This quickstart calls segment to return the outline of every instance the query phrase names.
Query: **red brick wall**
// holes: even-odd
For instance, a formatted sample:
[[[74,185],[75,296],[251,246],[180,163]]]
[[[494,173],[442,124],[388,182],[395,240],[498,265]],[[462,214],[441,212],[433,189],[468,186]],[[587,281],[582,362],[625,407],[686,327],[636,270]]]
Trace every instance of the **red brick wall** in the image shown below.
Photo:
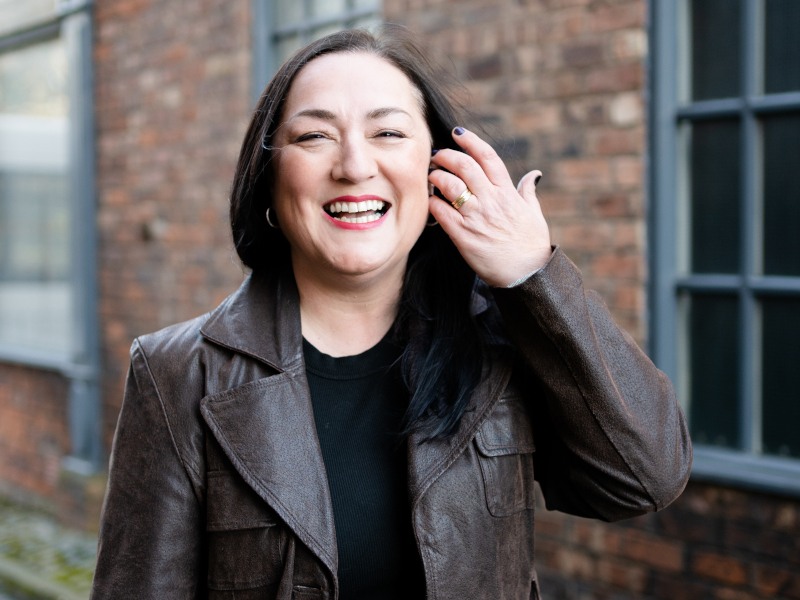
[[[61,470],[61,459],[71,451],[67,425],[68,382],[61,376],[52,372],[5,364],[0,365],[0,490],[15,495],[32,494],[42,499],[53,498],[57,491]]]
[[[660,600],[723,598],[741,600],[800,598],[800,508],[796,499],[752,493],[692,482],[677,502],[660,513],[614,524],[575,518],[542,510],[537,514],[537,566],[545,598],[644,598]]]
[[[96,115],[97,122],[100,315],[104,358],[105,440],[108,445],[114,428],[128,361],[128,349],[133,337],[208,311],[236,287],[243,275],[230,240],[227,216],[229,191],[239,147],[253,104],[250,99],[250,38],[249,3],[224,0],[197,0],[190,2],[154,2],[150,0],[105,0],[95,5]]]
[[[528,0],[385,0],[386,20],[405,24],[418,34],[434,60],[454,69],[468,91],[466,104],[507,160],[515,179],[534,167],[543,170],[540,199],[551,226],[553,238],[583,270],[588,285],[601,293],[623,326],[644,343],[646,264],[644,225],[645,112],[646,4],[643,0]]]

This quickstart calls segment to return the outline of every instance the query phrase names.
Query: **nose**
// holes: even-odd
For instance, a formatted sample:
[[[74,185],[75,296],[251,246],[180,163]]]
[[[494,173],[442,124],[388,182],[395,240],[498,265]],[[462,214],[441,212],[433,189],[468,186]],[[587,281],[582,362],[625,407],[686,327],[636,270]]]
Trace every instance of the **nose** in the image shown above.
[[[337,181],[347,181],[353,183],[358,183],[369,179],[377,174],[377,161],[367,140],[353,136],[342,141],[331,172],[333,179]]]

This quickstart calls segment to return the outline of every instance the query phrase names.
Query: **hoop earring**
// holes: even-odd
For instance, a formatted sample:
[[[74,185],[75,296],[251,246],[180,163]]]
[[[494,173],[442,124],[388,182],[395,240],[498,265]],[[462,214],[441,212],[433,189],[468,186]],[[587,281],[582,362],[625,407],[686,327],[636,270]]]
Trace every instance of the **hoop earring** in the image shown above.
[[[432,216],[434,215],[428,214],[428,219],[426,223],[426,227],[434,227],[439,225],[438,221],[436,221],[435,217]]]
[[[280,229],[278,225],[271,220],[270,212],[271,208],[272,207],[268,207],[266,210],[265,214],[266,220],[268,224],[271,228],[278,229]]]

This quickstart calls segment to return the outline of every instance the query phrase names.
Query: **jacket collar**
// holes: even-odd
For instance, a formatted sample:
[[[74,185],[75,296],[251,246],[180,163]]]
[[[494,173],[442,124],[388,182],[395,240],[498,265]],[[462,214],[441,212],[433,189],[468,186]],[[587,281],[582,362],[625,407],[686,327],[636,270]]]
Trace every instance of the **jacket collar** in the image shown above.
[[[337,550],[329,488],[315,427],[303,356],[298,293],[292,278],[252,274],[241,287],[214,311],[201,329],[201,334],[211,342],[262,361],[278,371],[277,375],[256,381],[240,382],[240,386],[203,399],[201,411],[213,434],[237,470],[254,491],[271,506],[309,548],[336,574],[337,570]],[[414,507],[428,488],[460,455],[498,399],[510,375],[508,368],[498,368],[496,361],[488,361],[481,382],[472,397],[456,433],[446,440],[421,443],[418,435],[412,435],[408,443],[408,483],[411,502]],[[472,299],[474,312],[481,313],[489,307],[486,290],[476,289]]]
[[[201,328],[201,333],[207,340],[238,353],[252,357],[274,368],[279,373],[253,380],[233,374],[229,389],[206,397],[201,401],[201,412],[211,432],[234,467],[248,485],[271,507],[309,549],[335,574],[338,562],[332,507],[326,472],[315,427],[303,356],[298,296],[293,279],[252,274],[241,287],[215,310]]]
[[[298,368],[303,364],[302,347],[299,307],[299,297],[293,278],[253,273],[244,282],[239,289],[214,310],[201,329],[201,333],[206,339],[236,352],[247,355],[266,363],[280,372]]]

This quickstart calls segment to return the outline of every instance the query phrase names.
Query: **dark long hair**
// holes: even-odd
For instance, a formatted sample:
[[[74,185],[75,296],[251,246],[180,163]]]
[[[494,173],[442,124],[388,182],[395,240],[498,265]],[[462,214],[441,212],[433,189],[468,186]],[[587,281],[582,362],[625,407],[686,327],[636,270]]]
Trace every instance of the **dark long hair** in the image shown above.
[[[396,330],[407,341],[402,361],[403,374],[411,396],[406,416],[406,433],[417,431],[426,439],[442,438],[454,433],[478,381],[483,363],[481,337],[478,325],[471,312],[471,298],[476,277],[441,228],[429,227],[423,232],[409,255]],[[423,98],[425,115],[435,148],[455,147],[450,131],[460,122],[458,111],[443,88],[442,78],[403,28],[387,25],[378,36],[363,30],[348,30],[332,34],[314,42],[299,51],[280,68],[262,93],[241,148],[231,196],[230,215],[234,243],[241,261],[256,272],[287,268],[291,265],[289,244],[280,231],[268,225],[264,213],[272,203],[275,174],[269,164],[273,137],[281,121],[284,102],[295,77],[306,64],[322,55],[341,52],[365,52],[381,57],[399,68],[419,90]]]

